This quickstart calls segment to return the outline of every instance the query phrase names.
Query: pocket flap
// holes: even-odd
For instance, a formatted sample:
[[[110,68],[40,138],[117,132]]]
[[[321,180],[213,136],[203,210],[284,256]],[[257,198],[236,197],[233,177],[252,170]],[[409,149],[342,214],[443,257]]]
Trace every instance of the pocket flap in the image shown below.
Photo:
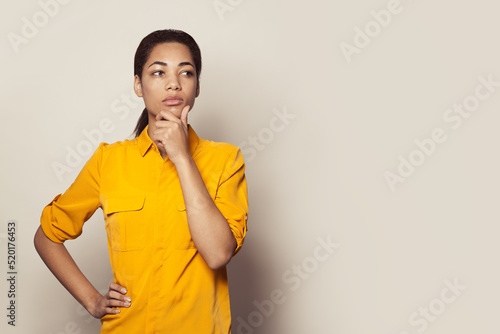
[[[141,210],[143,208],[145,200],[145,196],[126,196],[122,197],[116,197],[108,198],[105,205],[104,210],[106,214],[110,214],[120,212]]]

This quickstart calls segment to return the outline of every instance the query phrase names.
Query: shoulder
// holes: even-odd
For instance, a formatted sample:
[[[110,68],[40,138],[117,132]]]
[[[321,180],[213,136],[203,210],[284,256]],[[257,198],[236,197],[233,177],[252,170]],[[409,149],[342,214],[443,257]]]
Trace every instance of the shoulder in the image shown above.
[[[241,151],[239,147],[235,145],[229,143],[221,142],[217,142],[200,138],[199,141],[198,146],[196,150],[197,154],[209,155],[220,158],[229,158],[233,157],[234,158],[239,155],[241,155]]]
[[[102,142],[99,147],[98,149],[101,149],[103,153],[110,153],[116,151],[120,151],[125,149],[136,148],[138,147],[138,138],[134,138],[132,139],[128,139],[111,143]]]
[[[125,157],[131,157],[135,156],[139,154],[139,150],[137,142],[137,138],[133,138],[135,139],[119,141],[113,143],[101,142],[95,151],[92,158],[102,162],[102,163],[106,163],[108,161],[114,161],[117,159],[121,160]]]
[[[115,143],[110,143],[102,142],[101,145],[102,145],[104,149],[109,150],[118,149],[116,148],[130,147],[137,146],[138,142],[138,138],[137,137],[132,139],[126,139],[121,141],[113,142]]]
[[[231,175],[236,171],[241,169],[244,170],[244,161],[243,156],[239,147],[230,143],[220,142],[216,142],[200,138],[196,152],[193,157],[201,169],[207,168],[221,171],[223,178],[225,174]]]

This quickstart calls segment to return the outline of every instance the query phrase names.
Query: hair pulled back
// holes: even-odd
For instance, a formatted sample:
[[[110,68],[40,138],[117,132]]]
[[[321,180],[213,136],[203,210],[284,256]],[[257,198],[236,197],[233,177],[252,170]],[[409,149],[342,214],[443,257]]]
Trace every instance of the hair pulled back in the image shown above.
[[[200,48],[192,36],[181,30],[169,29],[157,30],[144,37],[137,48],[134,59],[134,75],[137,75],[141,80],[144,67],[155,46],[164,43],[179,43],[185,45],[189,50],[195,66],[197,82],[199,82],[202,66],[201,53]],[[135,137],[139,136],[144,129],[148,124],[148,112],[145,107],[139,118],[134,131]]]

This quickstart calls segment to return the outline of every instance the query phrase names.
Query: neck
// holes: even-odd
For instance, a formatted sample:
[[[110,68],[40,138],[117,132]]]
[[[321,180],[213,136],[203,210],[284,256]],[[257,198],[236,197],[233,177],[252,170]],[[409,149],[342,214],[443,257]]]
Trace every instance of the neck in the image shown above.
[[[148,115],[148,128],[147,132],[149,137],[152,138],[152,134],[156,128],[156,124],[155,126],[156,120],[156,118],[152,115],[149,112]]]

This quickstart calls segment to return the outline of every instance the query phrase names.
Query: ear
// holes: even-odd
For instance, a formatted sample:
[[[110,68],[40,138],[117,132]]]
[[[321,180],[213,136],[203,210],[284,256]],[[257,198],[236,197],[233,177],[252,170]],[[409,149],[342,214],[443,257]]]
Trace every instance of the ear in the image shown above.
[[[200,93],[200,84],[198,79],[197,84],[196,93],[195,97],[198,97]]]
[[[137,96],[139,97],[143,97],[142,88],[142,86],[140,78],[139,79],[138,75],[135,75],[134,80],[134,90]]]

